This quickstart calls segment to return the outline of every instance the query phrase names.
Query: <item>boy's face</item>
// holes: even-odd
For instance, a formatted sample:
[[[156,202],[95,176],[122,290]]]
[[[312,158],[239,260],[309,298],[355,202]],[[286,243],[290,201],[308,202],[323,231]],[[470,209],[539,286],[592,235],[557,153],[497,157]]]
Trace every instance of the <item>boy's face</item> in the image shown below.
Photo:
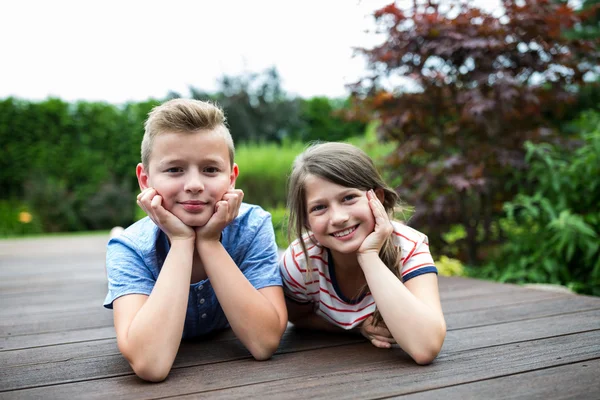
[[[229,189],[233,189],[238,175],[238,167],[235,163],[231,168],[228,146],[226,140],[215,130],[192,133],[181,133],[169,132],[160,134],[155,138],[147,171],[141,163],[137,167],[138,182],[142,190],[148,187],[153,187],[162,198],[162,206],[172,213],[188,226],[204,226],[214,213],[215,205]]]

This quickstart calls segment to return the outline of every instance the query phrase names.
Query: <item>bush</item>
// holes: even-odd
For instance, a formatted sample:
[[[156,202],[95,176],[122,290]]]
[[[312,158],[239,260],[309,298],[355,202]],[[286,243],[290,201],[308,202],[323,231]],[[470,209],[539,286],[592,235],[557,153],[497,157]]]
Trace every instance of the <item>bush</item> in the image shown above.
[[[287,178],[295,157],[304,149],[305,145],[299,142],[295,142],[282,145],[272,144],[243,144],[237,147],[235,160],[241,171],[235,186],[244,190],[244,201],[250,203],[259,205],[265,208],[276,208],[285,206]]]
[[[570,153],[558,145],[526,143],[527,157],[530,167],[524,177],[525,183],[522,188],[531,187],[533,191],[522,190],[513,201],[506,203],[504,207],[507,214],[507,221],[511,228],[507,229],[508,237],[500,258],[494,261],[481,271],[480,275],[508,282],[535,282],[565,285],[580,293],[600,295],[600,211],[597,206],[600,202],[600,113],[589,112],[583,114],[576,124],[580,131],[582,146]]]
[[[42,233],[42,225],[39,216],[24,204],[10,200],[0,200],[0,237],[18,236]]]

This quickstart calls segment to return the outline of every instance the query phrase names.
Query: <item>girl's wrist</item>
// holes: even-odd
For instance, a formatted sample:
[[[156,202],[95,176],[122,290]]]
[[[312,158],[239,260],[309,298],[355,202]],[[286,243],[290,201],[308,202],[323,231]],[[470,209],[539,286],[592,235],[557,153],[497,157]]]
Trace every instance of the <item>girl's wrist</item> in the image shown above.
[[[357,253],[357,259],[361,267],[363,267],[367,265],[371,265],[375,262],[380,260],[378,252],[373,251],[370,251],[362,253]]]

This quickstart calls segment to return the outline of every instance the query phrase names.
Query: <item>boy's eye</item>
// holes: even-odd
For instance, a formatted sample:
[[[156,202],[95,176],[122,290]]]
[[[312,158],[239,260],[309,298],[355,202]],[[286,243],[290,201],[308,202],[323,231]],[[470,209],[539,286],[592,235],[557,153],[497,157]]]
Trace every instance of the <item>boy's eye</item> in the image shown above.
[[[166,170],[166,172],[171,173],[175,173],[182,172],[182,168],[178,167],[171,167]]]
[[[204,171],[208,173],[217,173],[221,171],[216,167],[207,167],[203,169],[205,170]]]

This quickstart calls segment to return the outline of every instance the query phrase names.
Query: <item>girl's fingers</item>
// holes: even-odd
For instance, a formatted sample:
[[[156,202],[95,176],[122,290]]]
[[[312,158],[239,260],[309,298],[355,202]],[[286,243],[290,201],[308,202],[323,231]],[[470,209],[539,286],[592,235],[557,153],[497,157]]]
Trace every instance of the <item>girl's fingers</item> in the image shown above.
[[[381,341],[376,339],[372,339],[371,342],[373,346],[380,348],[384,348],[388,349],[391,348],[391,344],[387,342]]]

